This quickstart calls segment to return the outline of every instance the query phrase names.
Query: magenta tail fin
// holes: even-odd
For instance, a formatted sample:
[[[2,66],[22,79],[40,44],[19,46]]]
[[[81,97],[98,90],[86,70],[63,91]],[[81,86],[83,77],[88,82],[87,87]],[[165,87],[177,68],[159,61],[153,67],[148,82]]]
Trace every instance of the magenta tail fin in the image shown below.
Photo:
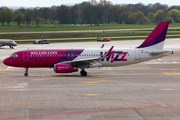
[[[162,42],[165,40],[168,27],[169,23],[169,21],[161,21],[151,33],[142,44],[138,47],[136,48],[144,48],[153,46]],[[163,44],[159,47],[163,47],[164,44]]]

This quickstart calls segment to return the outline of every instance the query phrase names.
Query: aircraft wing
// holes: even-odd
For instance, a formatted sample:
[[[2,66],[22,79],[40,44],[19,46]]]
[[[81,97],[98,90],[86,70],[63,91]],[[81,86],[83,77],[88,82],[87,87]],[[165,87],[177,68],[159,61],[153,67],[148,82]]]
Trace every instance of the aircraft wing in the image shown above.
[[[5,46],[5,44],[0,44],[0,47]]]
[[[86,67],[91,67],[89,66],[95,67],[99,67],[103,64],[100,63],[100,60],[106,58],[110,56],[113,48],[115,46],[112,46],[106,54],[102,57],[97,57],[84,59],[74,60],[76,61],[72,61],[60,62],[66,64],[70,64],[81,68]]]

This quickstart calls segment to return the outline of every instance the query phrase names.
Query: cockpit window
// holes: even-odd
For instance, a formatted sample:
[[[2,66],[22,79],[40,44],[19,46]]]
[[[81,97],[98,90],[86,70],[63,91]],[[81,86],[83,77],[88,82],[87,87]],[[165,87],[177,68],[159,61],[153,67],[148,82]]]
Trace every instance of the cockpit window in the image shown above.
[[[11,54],[10,57],[18,57],[18,55],[16,54]]]

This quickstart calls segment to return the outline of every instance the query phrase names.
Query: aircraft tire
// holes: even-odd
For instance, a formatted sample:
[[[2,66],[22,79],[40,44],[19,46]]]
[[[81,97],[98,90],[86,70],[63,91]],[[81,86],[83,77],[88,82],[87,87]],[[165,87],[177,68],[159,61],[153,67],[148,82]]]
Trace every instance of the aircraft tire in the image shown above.
[[[87,76],[87,72],[83,70],[80,71],[82,72],[80,72],[82,76]]]
[[[28,73],[24,73],[24,76],[28,76]]]

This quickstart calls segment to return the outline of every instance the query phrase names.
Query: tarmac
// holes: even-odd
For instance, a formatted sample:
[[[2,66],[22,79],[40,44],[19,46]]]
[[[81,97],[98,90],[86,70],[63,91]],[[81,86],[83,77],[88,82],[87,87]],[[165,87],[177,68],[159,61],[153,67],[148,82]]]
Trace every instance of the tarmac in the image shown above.
[[[29,69],[29,77],[24,77],[24,68],[17,68],[5,66],[2,62],[4,58],[8,57],[12,53],[19,50],[30,49],[38,49],[85,48],[98,48],[104,43],[106,48],[110,48],[113,44],[117,48],[131,48],[136,47],[144,41],[142,40],[112,41],[107,43],[93,42],[56,43],[45,45],[32,45],[34,44],[19,45],[13,49],[6,46],[0,48],[0,120],[76,120],[173,120],[171,119],[180,120],[180,44],[179,39],[167,39],[164,48],[166,50],[173,50],[175,54],[161,58],[137,64],[127,66],[115,67],[108,67],[85,69],[89,74],[85,77],[81,76],[79,72],[60,74],[54,73],[53,69],[45,68],[37,68]]]

